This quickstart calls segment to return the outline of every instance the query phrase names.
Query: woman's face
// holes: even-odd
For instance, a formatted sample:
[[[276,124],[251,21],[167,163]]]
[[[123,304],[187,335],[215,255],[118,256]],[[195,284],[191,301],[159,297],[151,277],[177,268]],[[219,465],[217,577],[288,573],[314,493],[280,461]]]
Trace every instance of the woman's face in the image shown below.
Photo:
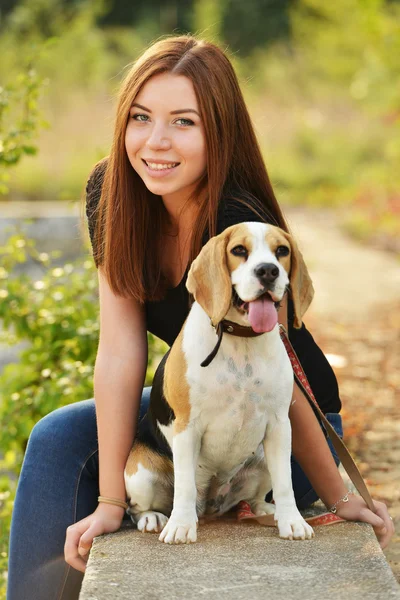
[[[192,82],[185,76],[161,73],[148,80],[136,97],[130,111],[130,116],[125,135],[125,146],[130,163],[151,192],[166,198],[186,200],[198,181],[206,170],[206,146],[203,126],[197,101]]]

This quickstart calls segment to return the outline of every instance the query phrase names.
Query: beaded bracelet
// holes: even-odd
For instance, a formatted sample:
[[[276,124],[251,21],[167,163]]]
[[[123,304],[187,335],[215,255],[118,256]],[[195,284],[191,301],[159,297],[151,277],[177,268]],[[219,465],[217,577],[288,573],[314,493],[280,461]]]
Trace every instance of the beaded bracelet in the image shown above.
[[[118,499],[100,496],[98,498],[98,502],[101,503],[106,503],[122,507],[126,510],[128,508],[128,504],[127,503],[123,501]]]
[[[348,491],[347,492],[342,498],[340,498],[331,508],[330,506],[329,511],[336,515],[337,509],[337,505],[342,502],[347,503],[349,500],[348,495],[352,492]]]

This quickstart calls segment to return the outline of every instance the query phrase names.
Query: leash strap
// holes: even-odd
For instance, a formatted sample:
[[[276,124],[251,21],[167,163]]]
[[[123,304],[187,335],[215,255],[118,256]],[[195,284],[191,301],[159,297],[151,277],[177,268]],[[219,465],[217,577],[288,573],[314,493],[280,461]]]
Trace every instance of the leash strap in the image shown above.
[[[216,331],[218,336],[218,340],[213,350],[207,357],[200,365],[202,367],[207,367],[212,361],[216,355],[218,351],[222,341],[223,329],[222,322],[220,322],[216,328]]]
[[[364,481],[355,463],[343,441],[322,412],[314,396],[309,383],[298,358],[290,342],[284,326],[280,324],[280,334],[291,362],[296,382],[297,382],[310,404],[314,407],[321,418],[325,426],[336,452],[351,480],[371,511],[375,513],[376,511],[371,497]]]
[[[343,441],[322,412],[314,396],[310,385],[302,368],[299,360],[289,340],[286,330],[282,324],[279,324],[281,338],[283,342],[291,362],[295,379],[301,389],[312,407],[316,411],[320,418],[345,469],[353,483],[370,510],[375,513],[376,511],[371,497],[364,481],[355,463]],[[254,520],[265,526],[275,526],[274,515],[264,515],[258,517],[252,513],[250,505],[246,501],[241,501],[237,508],[237,519],[241,521],[244,520]],[[328,525],[343,521],[338,515],[328,512],[323,514],[304,519],[311,525]]]
[[[251,507],[246,501],[241,501],[237,507],[236,517],[238,521],[249,520],[257,521],[260,525],[274,527],[276,526],[274,515],[267,515],[257,516],[252,512]],[[325,526],[334,524],[338,522],[342,522],[346,521],[337,515],[330,512],[325,513],[305,518],[305,521],[312,526],[318,526],[323,525]]]

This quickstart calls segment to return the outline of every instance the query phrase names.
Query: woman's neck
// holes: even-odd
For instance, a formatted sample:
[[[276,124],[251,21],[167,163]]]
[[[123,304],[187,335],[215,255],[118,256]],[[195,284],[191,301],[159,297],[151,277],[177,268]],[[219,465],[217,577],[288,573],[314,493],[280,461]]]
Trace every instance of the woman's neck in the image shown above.
[[[193,228],[196,218],[196,214],[194,211],[188,212],[185,211],[183,214],[171,216],[172,215],[168,215],[166,222],[164,224],[163,231],[165,235],[173,237],[180,237],[185,234],[193,230]]]
[[[176,236],[187,234],[192,231],[199,211],[200,202],[191,201],[191,202],[169,196],[162,199],[162,200],[167,212],[167,218],[164,227],[164,231],[165,235]]]

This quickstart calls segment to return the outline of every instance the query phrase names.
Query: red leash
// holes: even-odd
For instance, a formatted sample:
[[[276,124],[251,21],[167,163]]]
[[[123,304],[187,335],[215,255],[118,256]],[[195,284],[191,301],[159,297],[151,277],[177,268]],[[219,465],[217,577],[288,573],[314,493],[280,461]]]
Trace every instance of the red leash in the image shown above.
[[[245,501],[241,501],[237,507],[237,520],[239,521],[253,519],[265,526],[275,526],[275,522],[272,515],[268,515],[259,517],[252,513],[250,505]],[[306,518],[305,519],[311,526],[324,525],[331,525],[338,522],[342,522],[345,520],[330,512],[327,512],[322,514]]]

